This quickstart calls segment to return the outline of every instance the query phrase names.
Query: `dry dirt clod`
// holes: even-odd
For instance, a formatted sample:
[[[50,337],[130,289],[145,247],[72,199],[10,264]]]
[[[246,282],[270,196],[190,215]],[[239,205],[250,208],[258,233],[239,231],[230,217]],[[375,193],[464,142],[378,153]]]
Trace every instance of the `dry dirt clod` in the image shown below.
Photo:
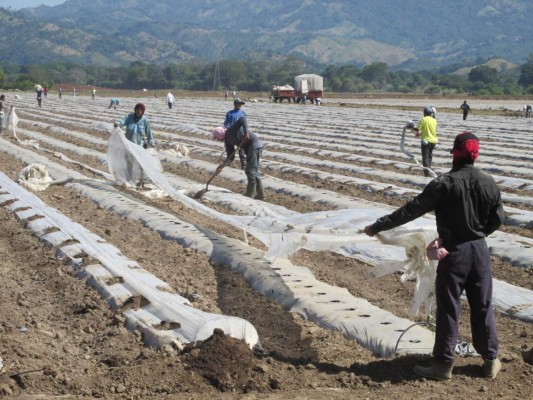
[[[257,364],[254,368],[255,371],[262,373],[267,373],[269,371],[269,367],[265,364]]]
[[[0,395],[5,396],[10,396],[14,393],[8,385],[0,385]]]
[[[529,364],[533,365],[533,346],[530,350],[522,353],[522,357],[524,361],[525,362]]]

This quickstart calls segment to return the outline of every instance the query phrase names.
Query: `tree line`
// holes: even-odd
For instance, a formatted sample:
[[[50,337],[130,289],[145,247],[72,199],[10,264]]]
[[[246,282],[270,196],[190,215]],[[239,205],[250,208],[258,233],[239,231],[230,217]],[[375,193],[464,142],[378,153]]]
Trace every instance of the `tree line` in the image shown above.
[[[287,58],[278,62],[222,60],[216,63],[177,64],[159,65],[136,61],[128,66],[112,67],[61,63],[20,65],[0,64],[0,87],[5,90],[9,89],[30,90],[38,83],[51,89],[59,83],[85,85],[118,89],[180,90],[207,91],[234,90],[256,92],[270,91],[273,85],[293,84],[295,76],[305,73],[315,73],[324,77],[325,91],[349,93],[397,92],[404,93],[441,94],[516,95],[526,95],[533,94],[533,53],[526,63],[517,68],[501,71],[486,65],[482,65],[472,68],[468,74],[460,75],[445,70],[423,71],[411,72],[391,69],[387,63],[377,62],[361,67],[350,65],[339,66],[331,65],[316,71],[310,71],[305,62],[296,58]]]

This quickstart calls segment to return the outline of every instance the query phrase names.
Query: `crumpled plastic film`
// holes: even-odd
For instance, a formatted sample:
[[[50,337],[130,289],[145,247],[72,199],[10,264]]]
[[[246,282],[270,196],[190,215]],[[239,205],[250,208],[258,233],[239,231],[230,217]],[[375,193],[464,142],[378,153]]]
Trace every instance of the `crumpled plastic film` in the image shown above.
[[[459,356],[466,357],[479,357],[480,355],[475,349],[471,343],[458,339],[457,343],[454,350],[454,353]]]
[[[178,157],[189,157],[190,150],[183,144],[181,143],[175,143],[177,144],[172,144],[170,149],[165,149],[164,151],[168,152],[168,153]]]
[[[29,165],[22,169],[19,173],[17,177],[17,182],[35,191],[42,191],[46,189],[53,180],[49,177],[47,168],[43,165],[34,163]]]
[[[402,280],[416,280],[415,292],[410,309],[410,314],[414,315],[423,308],[430,315],[434,309],[434,295],[433,290],[437,263],[428,259],[426,253],[427,244],[438,237],[434,220],[430,218],[422,218],[376,236],[382,241],[367,236],[362,232],[365,226],[372,223],[383,214],[383,210],[375,208],[344,209],[303,214],[293,213],[276,213],[273,208],[271,212],[258,215],[229,215],[213,209],[188,196],[186,193],[195,193],[193,187],[173,188],[161,170],[159,162],[154,162],[154,158],[140,146],[130,145],[123,134],[113,136],[124,145],[138,164],[142,166],[144,172],[154,185],[174,199],[204,215],[243,230],[247,234],[253,235],[267,247],[266,257],[271,261],[278,259],[286,259],[301,249],[312,251],[330,251],[367,262],[375,267],[375,275],[381,275],[399,270],[403,271]],[[530,311],[521,306],[516,313],[529,315]],[[513,302],[519,301],[519,306],[529,302],[513,297]],[[524,299],[530,298],[525,294]],[[108,161],[113,164],[113,160]]]
[[[383,243],[401,247],[405,249],[407,259],[403,262],[386,262],[376,265],[373,272],[373,276],[382,276],[397,271],[402,271],[401,281],[416,280],[415,292],[410,306],[409,313],[412,316],[417,315],[423,305],[426,315],[432,315],[436,307],[434,285],[438,262],[433,260],[428,259],[426,251],[427,243],[436,238],[437,232],[430,229],[408,230],[402,227],[381,233],[375,236]]]
[[[332,250],[338,249],[345,254],[364,253],[372,254],[372,258],[381,261],[387,261],[387,255],[383,253],[383,246],[374,239],[365,235],[362,231],[365,226],[375,221],[383,212],[369,208],[336,210],[284,216],[276,214],[255,216],[228,215],[215,210],[193,199],[185,194],[186,188],[178,190],[171,185],[163,174],[159,161],[154,162],[155,157],[150,156],[142,147],[130,143],[122,134],[116,134],[115,130],[110,139],[110,145],[117,148],[108,151],[108,162],[111,173],[126,182],[128,176],[132,175],[126,168],[126,162],[115,158],[125,158],[125,152],[132,156],[131,161],[136,166],[142,166],[144,173],[155,185],[175,199],[203,214],[242,229],[255,237],[268,247],[267,257],[272,260],[277,257],[286,258],[303,248],[311,251]],[[396,254],[397,250],[391,249]]]
[[[365,226],[375,221],[382,213],[377,209],[349,209],[300,214],[296,213],[288,216],[274,214],[257,216],[227,215],[209,207],[184,194],[189,188],[175,189],[168,181],[162,171],[159,161],[140,146],[131,144],[119,130],[114,130],[109,142],[112,149],[108,150],[108,163],[111,173],[121,181],[128,181],[133,174],[127,170],[127,162],[123,161],[127,156],[131,165],[140,166],[152,183],[170,196],[202,214],[237,227],[254,236],[268,247],[267,258],[273,260],[278,257],[287,258],[301,249],[313,251],[337,251],[346,256],[353,256],[353,254],[369,254],[368,259],[376,259],[381,262],[389,259],[387,250],[396,255],[402,250],[392,248],[385,250],[376,240],[365,235],[362,231]]]

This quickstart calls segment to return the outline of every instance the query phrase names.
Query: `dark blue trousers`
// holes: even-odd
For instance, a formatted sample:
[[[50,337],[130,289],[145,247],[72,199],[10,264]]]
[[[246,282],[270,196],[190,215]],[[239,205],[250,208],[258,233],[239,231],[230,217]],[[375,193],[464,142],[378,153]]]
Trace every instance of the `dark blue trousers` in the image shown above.
[[[470,320],[472,335],[472,343],[477,352],[486,360],[496,359],[498,352],[498,339],[492,305],[492,272],[490,254],[489,250],[484,239],[459,244],[447,249],[450,254],[438,263],[436,282],[437,313],[436,318],[436,335],[433,353],[435,360],[442,362],[451,362],[454,357],[454,351],[458,337],[458,325],[461,308],[460,297],[464,290],[470,307],[471,316]]]
[[[429,143],[427,144],[421,143],[421,147],[422,161],[423,166],[431,169],[432,167],[432,155],[434,150],[436,146],[437,145],[433,143]],[[431,175],[429,171],[424,170],[424,175],[427,177],[431,177]]]

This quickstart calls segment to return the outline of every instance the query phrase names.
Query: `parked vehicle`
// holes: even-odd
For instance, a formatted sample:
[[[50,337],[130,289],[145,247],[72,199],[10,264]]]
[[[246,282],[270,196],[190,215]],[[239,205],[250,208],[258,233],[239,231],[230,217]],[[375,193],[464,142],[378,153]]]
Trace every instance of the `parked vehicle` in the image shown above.
[[[274,85],[271,92],[271,99],[275,102],[282,102],[286,99],[288,103],[303,103],[310,101],[318,105],[323,96],[323,77],[313,74],[304,74],[295,77],[295,87],[288,85],[280,86]]]
[[[273,101],[277,103],[279,101],[280,103],[287,99],[288,103],[292,102],[296,102],[296,96],[295,91],[293,87],[287,84],[283,86],[273,86],[271,93],[271,97]]]
[[[304,103],[309,100],[313,103],[315,103],[317,99],[323,99],[323,77],[318,75],[312,74],[304,74],[295,77],[295,87],[296,103]]]

